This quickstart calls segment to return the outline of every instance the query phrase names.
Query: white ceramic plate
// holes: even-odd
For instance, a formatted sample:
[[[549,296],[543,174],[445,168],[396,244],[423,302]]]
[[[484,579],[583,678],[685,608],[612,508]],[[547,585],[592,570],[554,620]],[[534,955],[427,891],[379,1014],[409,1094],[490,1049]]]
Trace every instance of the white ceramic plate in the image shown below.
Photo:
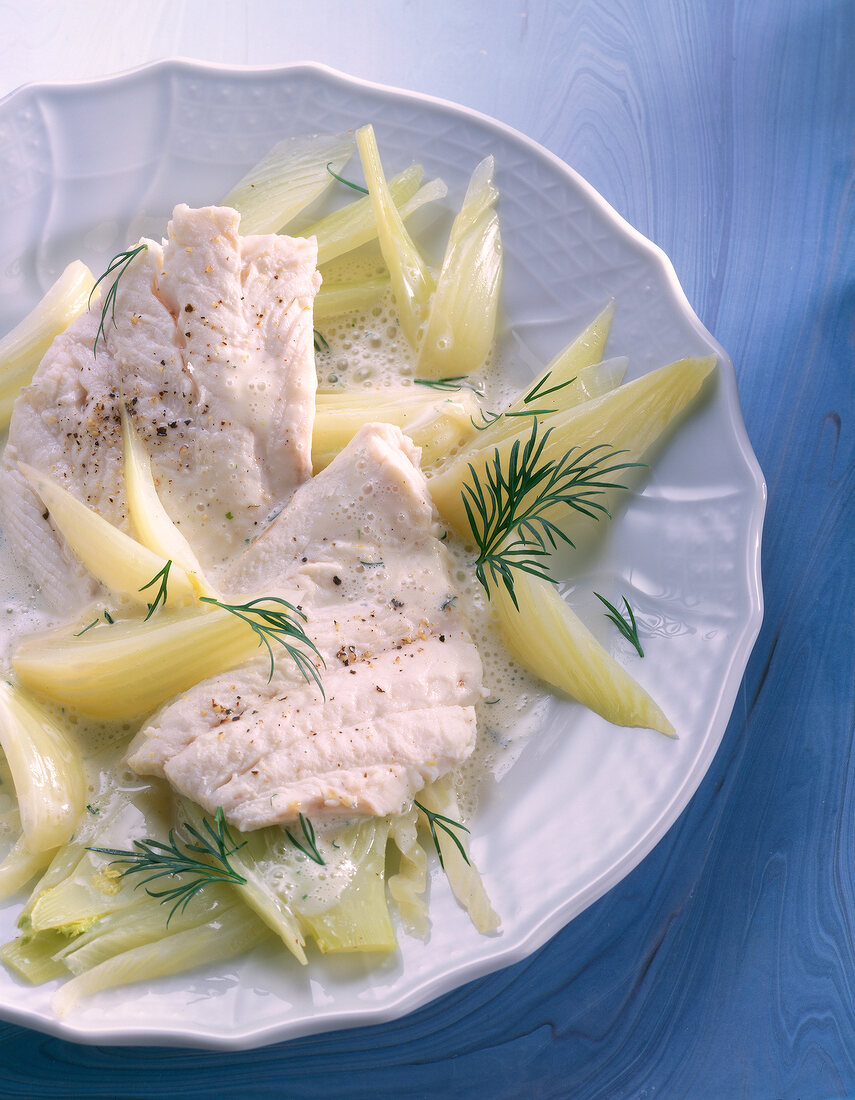
[[[612,535],[578,588],[627,592],[640,615],[647,654],[642,663],[614,633],[604,636],[676,724],[680,740],[610,726],[576,705],[555,701],[540,731],[486,801],[473,827],[475,856],[504,925],[500,936],[479,937],[437,879],[431,894],[432,934],[428,945],[402,936],[400,952],[391,958],[316,959],[306,970],[271,950],[213,970],[99,995],[61,1021],[49,1010],[50,987],[24,988],[0,968],[0,1014],[9,1020],[81,1041],[159,1043],[237,1047],[400,1016],[442,993],[529,954],[631,870],[665,833],[698,787],[723,734],[762,613],[758,552],[766,490],[743,428],[732,365],[689,308],[667,257],[625,223],[574,171],[534,143],[497,122],[455,105],[356,81],[315,65],[258,71],[168,61],[105,80],[78,85],[26,87],[0,103],[0,333],[20,319],[69,260],[80,256],[96,271],[141,232],[161,227],[175,202],[214,203],[267,148],[285,135],[374,124],[387,170],[396,171],[416,158],[449,183],[449,204],[458,205],[470,170],[487,152],[496,156],[505,254],[506,346],[545,362],[613,297],[618,305],[607,353],[631,356],[630,377],[682,356],[713,353],[720,359],[716,389],[659,458],[644,491],[614,526]],[[17,905],[0,910],[0,933],[12,936]]]

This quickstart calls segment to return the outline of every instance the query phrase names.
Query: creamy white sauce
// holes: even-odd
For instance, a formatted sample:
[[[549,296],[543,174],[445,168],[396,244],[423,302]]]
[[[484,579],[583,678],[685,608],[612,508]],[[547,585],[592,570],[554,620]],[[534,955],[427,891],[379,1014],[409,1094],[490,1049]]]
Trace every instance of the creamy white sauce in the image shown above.
[[[53,620],[41,607],[37,587],[34,582],[13,560],[8,549],[2,527],[2,518],[0,518],[0,673],[5,678],[10,678],[12,674],[11,657],[14,639],[22,635],[42,629]],[[5,447],[6,432],[0,435],[0,450]]]

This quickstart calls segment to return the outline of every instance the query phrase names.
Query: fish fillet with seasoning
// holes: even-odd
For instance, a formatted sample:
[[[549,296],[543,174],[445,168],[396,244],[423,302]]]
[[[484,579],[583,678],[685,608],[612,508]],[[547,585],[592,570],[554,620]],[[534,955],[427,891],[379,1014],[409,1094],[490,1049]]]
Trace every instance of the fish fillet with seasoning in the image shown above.
[[[69,611],[96,595],[96,584],[69,554],[16,465],[21,460],[52,477],[114,524],[129,530],[123,486],[120,405],[124,401],[150,454],[161,500],[196,552],[204,568],[214,575],[262,529],[269,515],[311,476],[311,440],[316,383],[311,306],[319,285],[315,241],[273,235],[240,237],[238,212],[228,208],[176,206],[163,245],[148,240],[118,280],[114,326],[108,309],[96,352],[94,348],[103,305],[98,301],[55,340],[15,407],[0,482],[0,505],[11,550],[37,579],[44,595],[58,609]]]
[[[236,561],[226,579],[229,591],[246,598],[263,594],[283,596],[302,608],[307,617],[305,628],[324,660],[317,665],[322,687],[304,680],[284,651],[277,648],[272,679],[266,654],[242,668],[205,681],[164,707],[141,731],[129,749],[129,763],[138,773],[159,775],[212,813],[221,805],[228,820],[243,830],[324,813],[384,814],[397,812],[426,784],[462,762],[474,749],[476,730],[474,704],[484,696],[479,655],[454,604],[449,554],[442,542],[416,448],[395,426],[367,425],[322,473],[300,488],[270,528]]]

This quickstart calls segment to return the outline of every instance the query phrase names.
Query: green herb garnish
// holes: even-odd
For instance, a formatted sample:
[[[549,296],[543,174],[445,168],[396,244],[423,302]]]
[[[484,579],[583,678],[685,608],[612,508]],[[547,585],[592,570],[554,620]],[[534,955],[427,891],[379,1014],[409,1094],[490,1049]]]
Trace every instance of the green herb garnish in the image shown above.
[[[522,402],[529,404],[536,399],[561,390],[576,380],[575,376],[569,380],[547,389],[542,388],[546,383],[550,377],[552,372],[548,371],[524,397]]]
[[[199,597],[200,602],[211,604],[231,613],[248,624],[259,638],[259,646],[264,645],[267,649],[270,661],[269,683],[272,678],[274,669],[274,657],[271,642],[275,641],[282,645],[298,667],[305,680],[313,679],[323,694],[323,689],[317,668],[309,656],[296,646],[293,642],[306,646],[320,658],[320,654],[314,643],[305,632],[299,620],[306,621],[306,615],[298,608],[283,599],[275,597],[264,597],[238,605],[227,604],[211,597]],[[264,605],[276,604],[287,609],[283,612]]]
[[[325,865],[325,861],[321,856],[316,843],[314,829],[310,820],[300,813],[299,819],[304,838],[306,842],[306,847],[295,838],[288,828],[284,830],[288,838],[294,846],[310,859],[320,865]]]
[[[226,825],[222,808],[218,806],[213,825],[206,819],[202,822],[206,836],[187,823],[186,829],[197,843],[185,843],[182,850],[175,839],[174,830],[170,830],[168,844],[151,839],[133,841],[133,851],[93,847],[86,850],[114,857],[110,864],[128,864],[119,877],[140,873],[149,874],[136,885],[146,887],[146,894],[161,899],[161,903],[174,902],[167,919],[167,925],[177,910],[183,911],[194,896],[207,885],[213,882],[244,884],[247,880],[231,867],[228,858],[245,845],[235,843]],[[164,877],[177,877],[185,874],[195,876],[167,889],[159,890],[149,889],[145,884]]]
[[[458,376],[451,376],[436,380],[417,378],[413,379],[413,383],[419,385],[439,390],[461,390],[466,384],[465,379],[469,376],[463,375]]]
[[[609,474],[641,464],[632,462],[603,465],[623,452],[611,451],[604,445],[596,445],[575,456],[572,450],[558,460],[541,461],[552,428],[541,434],[539,421],[535,417],[530,435],[523,447],[519,439],[514,441],[508,457],[507,468],[503,467],[501,452],[496,448],[481,477],[470,462],[471,482],[464,482],[462,497],[472,533],[479,551],[475,566],[477,578],[490,598],[490,584],[503,583],[517,608],[518,604],[514,591],[514,572],[518,570],[546,580],[552,580],[544,560],[560,541],[572,547],[574,542],[545,514],[560,504],[596,519],[609,513],[605,505],[595,499],[608,489],[626,487],[609,479]]]
[[[470,420],[473,426],[476,430],[480,431],[484,430],[501,418],[503,414],[485,410],[479,410],[479,414],[484,422],[480,426],[470,414]]]
[[[638,637],[638,630],[634,614],[626,598],[622,597],[627,613],[626,617],[611,603],[605,597],[594,591],[595,596],[603,603],[610,613],[606,616],[616,625],[620,632],[636,649],[640,657],[644,658],[644,653]]]
[[[99,619],[97,618],[91,622],[80,631],[73,635],[75,637],[80,637],[94,627],[99,624]],[[110,625],[113,625],[115,621],[106,609],[103,613],[104,620]]]
[[[97,357],[97,347],[99,339],[104,333],[104,327],[106,316],[109,309],[113,325],[117,328],[115,310],[118,282],[132,261],[141,251],[146,251],[148,246],[143,243],[131,249],[120,252],[111,260],[107,268],[95,283],[89,296],[87,305],[91,304],[92,296],[100,283],[114,272],[115,277],[110,288],[105,295],[100,321],[93,347],[93,355]]]
[[[316,352],[329,351],[329,344],[325,338],[317,329],[313,329],[314,339],[314,348]]]
[[[326,165],[326,169],[333,178],[344,185],[365,195],[370,194],[367,188],[346,179],[331,169],[331,162]]]
[[[457,847],[462,857],[469,866],[470,861],[461,840],[451,829],[459,829],[469,834],[469,829],[461,823],[428,809],[415,799],[413,804],[426,816],[441,868],[445,869],[437,828],[441,829],[450,837]]]
[[[148,582],[138,590],[142,592],[159,582],[159,586],[152,603],[147,603],[148,611],[144,621],[148,621],[158,607],[162,604],[165,606],[167,599],[167,585],[169,572],[172,565],[172,559],[166,561],[164,567]]]

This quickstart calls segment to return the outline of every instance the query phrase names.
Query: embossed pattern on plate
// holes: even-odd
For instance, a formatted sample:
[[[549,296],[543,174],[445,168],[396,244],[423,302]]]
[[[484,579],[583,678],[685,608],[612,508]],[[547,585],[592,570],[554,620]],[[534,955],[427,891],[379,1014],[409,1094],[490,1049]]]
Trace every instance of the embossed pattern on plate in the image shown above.
[[[306,971],[272,951],[259,952],[236,965],[100,995],[60,1021],[49,1010],[50,987],[25,988],[0,971],[0,1013],[11,1020],[84,1041],[249,1046],[315,1031],[394,1018],[463,982],[524,957],[631,870],[664,834],[695,791],[721,739],[761,616],[759,548],[765,489],[742,425],[732,364],[693,314],[664,255],[622,221],[586,183],[544,149],[498,123],[452,104],[362,83],[314,65],[274,70],[234,70],[170,61],[88,85],[25,87],[0,105],[0,198],[7,212],[0,230],[0,332],[21,317],[69,259],[81,257],[94,269],[141,232],[156,232],[176,202],[214,202],[270,144],[288,134],[374,123],[388,171],[417,159],[449,182],[451,207],[459,202],[472,167],[488,151],[496,157],[506,258],[504,341],[545,361],[614,296],[618,307],[607,353],[630,355],[630,377],[686,354],[717,353],[720,365],[715,391],[661,455],[642,494],[622,516],[586,573],[573,579],[580,608],[597,582],[628,592],[644,627],[647,658],[631,667],[678,727],[676,743],[644,731],[615,729],[575,705],[556,700],[539,734],[488,798],[473,828],[475,855],[504,926],[499,937],[479,937],[436,880],[430,898],[433,929],[428,945],[404,938],[395,958],[316,959]],[[17,905],[0,910],[0,932],[12,935]],[[607,636],[620,660],[631,662],[631,650]]]

